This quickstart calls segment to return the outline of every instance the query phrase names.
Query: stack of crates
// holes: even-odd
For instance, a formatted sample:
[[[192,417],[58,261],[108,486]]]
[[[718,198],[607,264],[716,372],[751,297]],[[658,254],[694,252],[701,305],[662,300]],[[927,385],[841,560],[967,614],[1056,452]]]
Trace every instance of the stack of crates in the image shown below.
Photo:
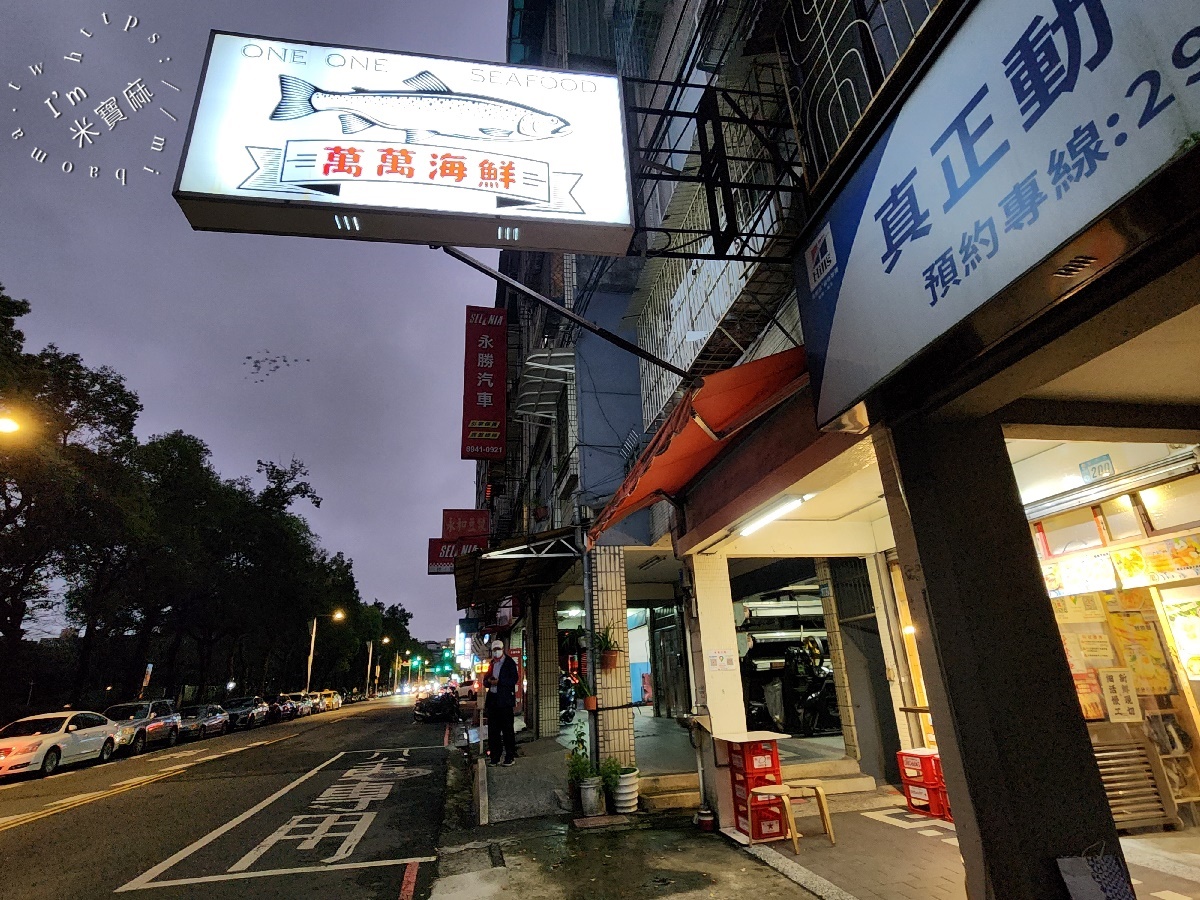
[[[943,777],[940,756],[936,750],[928,749],[901,750],[897,756],[906,803],[911,811],[937,818],[952,820]]]
[[[755,741],[729,745],[730,763],[734,801],[736,829],[756,841],[786,837],[782,799],[757,797],[750,792],[752,788],[768,785],[781,785],[782,780],[776,743],[772,741]]]

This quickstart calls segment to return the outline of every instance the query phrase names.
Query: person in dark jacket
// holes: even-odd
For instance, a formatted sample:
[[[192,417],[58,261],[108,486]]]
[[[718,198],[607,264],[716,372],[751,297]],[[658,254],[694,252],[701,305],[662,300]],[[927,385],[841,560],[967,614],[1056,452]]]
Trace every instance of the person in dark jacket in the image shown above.
[[[519,673],[516,662],[505,653],[503,641],[495,640],[491,645],[492,658],[490,667],[482,682],[487,691],[484,710],[488,725],[488,743],[489,765],[512,766],[515,761],[516,752],[514,727],[515,695]]]

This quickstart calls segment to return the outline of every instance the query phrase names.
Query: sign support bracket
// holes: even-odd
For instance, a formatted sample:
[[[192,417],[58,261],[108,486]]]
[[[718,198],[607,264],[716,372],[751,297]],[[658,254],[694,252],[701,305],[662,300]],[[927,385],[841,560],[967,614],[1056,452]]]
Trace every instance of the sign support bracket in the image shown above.
[[[613,345],[677,376],[686,384],[690,384],[694,378],[686,371],[658,357],[636,344],[588,320],[512,278],[482,263],[455,247],[433,244],[430,249],[440,249],[450,256],[544,306],[552,313],[565,318]]]

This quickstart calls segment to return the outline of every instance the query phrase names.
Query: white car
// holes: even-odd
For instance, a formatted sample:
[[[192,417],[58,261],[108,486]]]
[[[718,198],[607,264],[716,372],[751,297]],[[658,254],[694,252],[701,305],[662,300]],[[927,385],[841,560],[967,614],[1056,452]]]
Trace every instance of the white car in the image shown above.
[[[66,711],[20,719],[0,729],[0,776],[38,770],[43,775],[51,775],[62,765],[91,760],[106,762],[112,757],[116,747],[118,726],[99,713],[84,711]]]

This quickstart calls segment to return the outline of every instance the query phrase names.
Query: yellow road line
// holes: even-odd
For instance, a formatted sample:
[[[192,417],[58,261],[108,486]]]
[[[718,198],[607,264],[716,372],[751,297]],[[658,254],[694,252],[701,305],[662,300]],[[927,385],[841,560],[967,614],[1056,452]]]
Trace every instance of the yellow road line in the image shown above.
[[[178,766],[136,779],[128,783],[117,785],[107,790],[81,796],[71,802],[62,803],[52,808],[37,811],[0,820],[0,832],[24,825],[76,808],[121,794],[182,773],[203,759],[182,766]],[[257,745],[263,747],[295,737],[297,733],[293,733]],[[250,748],[238,748],[211,758],[216,759]]]

